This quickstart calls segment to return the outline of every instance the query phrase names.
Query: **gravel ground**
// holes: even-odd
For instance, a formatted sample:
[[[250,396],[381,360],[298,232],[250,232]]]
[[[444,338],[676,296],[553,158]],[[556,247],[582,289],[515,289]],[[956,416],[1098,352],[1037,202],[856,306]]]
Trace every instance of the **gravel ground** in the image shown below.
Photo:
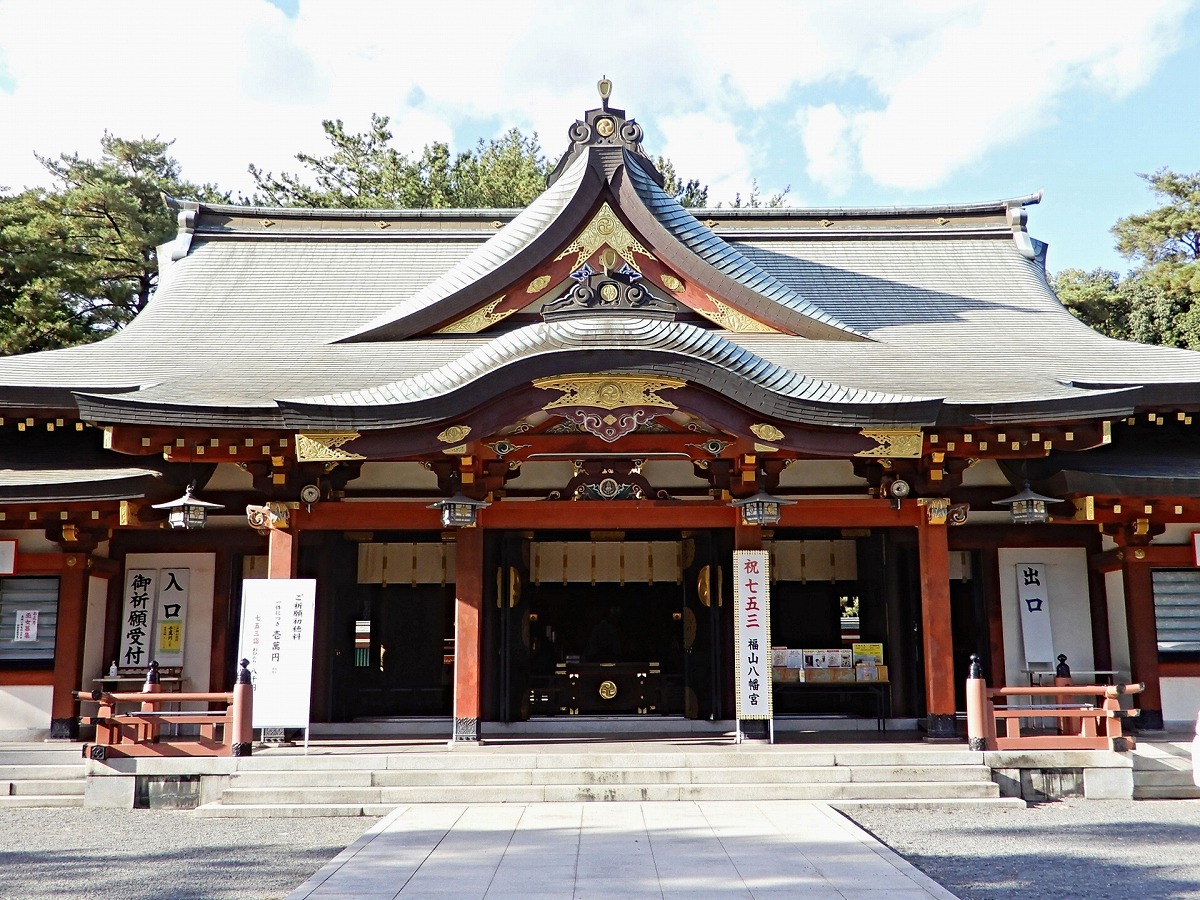
[[[901,811],[880,807],[847,808],[844,813],[934,879],[965,900],[1032,898],[1068,898],[1082,900],[1170,898],[1200,898],[1200,800],[1134,801],[1065,800],[1034,805],[1024,809],[981,809],[974,811]]]
[[[108,900],[260,900],[284,897],[376,822],[377,818],[204,819],[186,811],[94,809],[17,809],[0,811],[0,896],[6,900],[31,900],[45,898],[104,898]]]

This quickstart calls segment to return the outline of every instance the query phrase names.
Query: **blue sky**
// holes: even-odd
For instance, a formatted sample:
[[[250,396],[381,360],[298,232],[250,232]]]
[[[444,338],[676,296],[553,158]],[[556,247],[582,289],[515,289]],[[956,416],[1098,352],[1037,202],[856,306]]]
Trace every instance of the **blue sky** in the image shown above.
[[[0,185],[14,189],[46,181],[33,153],[97,155],[101,133],[169,137],[187,178],[249,192],[248,165],[295,171],[294,153],[322,151],[321,119],[341,118],[352,131],[366,128],[372,111],[391,116],[399,148],[413,151],[436,139],[462,148],[514,126],[538,134],[550,157],[566,149],[566,129],[583,110],[596,104],[595,81],[604,74],[616,83],[612,102],[642,122],[647,150],[671,157],[681,173],[710,184],[710,199],[727,201],[756,181],[765,195],[788,186],[790,206],[884,206],[989,200],[1045,190],[1044,202],[1030,210],[1030,231],[1050,244],[1049,268],[1125,268],[1108,231],[1116,219],[1156,203],[1136,174],[1165,166],[1186,172],[1200,171],[1200,102],[1194,84],[1200,65],[1200,0],[1004,2],[801,0],[559,2],[462,0],[440,7],[369,0],[260,0],[57,2],[0,0]]]

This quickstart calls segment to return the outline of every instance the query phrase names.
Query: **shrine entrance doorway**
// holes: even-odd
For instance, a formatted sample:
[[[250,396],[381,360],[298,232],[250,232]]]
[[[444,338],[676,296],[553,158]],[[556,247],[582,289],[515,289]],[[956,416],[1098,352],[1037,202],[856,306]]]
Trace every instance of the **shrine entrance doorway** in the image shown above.
[[[496,600],[485,605],[484,646],[497,648],[492,666],[485,662],[484,687],[490,720],[509,722],[538,717],[603,716],[682,716],[708,718],[717,716],[721,703],[720,679],[726,676],[720,654],[731,626],[729,588],[719,583],[727,574],[711,561],[722,540],[708,533],[630,532],[504,533],[496,542]]]

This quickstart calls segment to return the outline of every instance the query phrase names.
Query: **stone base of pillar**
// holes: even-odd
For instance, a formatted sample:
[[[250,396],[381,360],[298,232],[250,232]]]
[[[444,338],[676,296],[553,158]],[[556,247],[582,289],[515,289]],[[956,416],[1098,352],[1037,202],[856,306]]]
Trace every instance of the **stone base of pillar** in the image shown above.
[[[1163,711],[1160,709],[1141,709],[1139,714],[1136,719],[1130,720],[1137,731],[1154,730],[1164,730],[1164,722]]]
[[[57,740],[74,740],[78,739],[78,719],[71,717],[63,718],[52,718],[50,728],[50,738]],[[1161,712],[1159,718],[1161,729]]]
[[[926,718],[926,741],[953,741],[958,740],[956,724],[956,718],[954,714],[929,714]]]
[[[479,739],[479,720],[474,717],[456,717],[454,721],[454,731],[452,739],[452,743],[478,743]]]
[[[233,744],[231,750],[231,755],[235,757],[247,757],[252,755],[253,751],[253,744],[250,742],[239,742]]]

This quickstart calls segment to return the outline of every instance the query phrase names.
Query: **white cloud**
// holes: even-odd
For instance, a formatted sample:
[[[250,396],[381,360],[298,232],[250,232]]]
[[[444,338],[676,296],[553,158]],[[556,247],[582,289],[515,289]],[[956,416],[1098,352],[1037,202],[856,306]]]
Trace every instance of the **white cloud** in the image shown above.
[[[799,127],[809,177],[837,192],[862,175],[886,185],[914,188],[939,184],[998,147],[1034,134],[1080,91],[1119,99],[1146,84],[1180,40],[1174,30],[1191,5],[1183,0],[1046,4],[1027,0],[794,3],[789,0],[698,0],[666,6],[646,0],[613,0],[600,8],[584,0],[455,1],[417,16],[408,5],[380,0],[302,1],[291,19],[263,0],[209,0],[203,4],[132,0],[56,2],[0,0],[0,59],[7,77],[0,90],[0,183],[14,188],[46,180],[32,153],[97,152],[100,133],[172,137],[186,177],[248,191],[247,163],[295,171],[294,153],[324,149],[320,120],[341,117],[351,131],[365,129],[372,111],[391,116],[399,147],[412,151],[433,140],[446,140],[467,122],[537,131],[551,157],[565,148],[567,126],[596,100],[594,81],[605,74],[617,85],[612,102],[642,120],[650,153],[672,157],[682,174],[710,183],[714,200],[746,192],[770,134]]]

